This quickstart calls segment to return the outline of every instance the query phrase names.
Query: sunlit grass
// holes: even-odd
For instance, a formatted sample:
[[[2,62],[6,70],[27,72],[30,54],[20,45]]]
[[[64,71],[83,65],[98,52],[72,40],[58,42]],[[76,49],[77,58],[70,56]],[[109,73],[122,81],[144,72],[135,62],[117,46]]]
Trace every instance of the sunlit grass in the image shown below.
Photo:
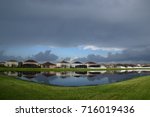
[[[150,76],[147,76],[136,78],[129,80],[117,83],[103,85],[93,86],[72,87],[48,86],[50,85],[39,84],[31,82],[19,80],[14,77],[2,76],[0,76],[0,99],[47,99],[53,100],[60,99],[67,100],[65,99],[73,100],[75,99],[82,100],[86,99],[85,100],[106,99],[110,100],[111,99],[118,99],[116,100],[124,99],[150,99],[150,90],[149,92],[150,86]]]
[[[119,68],[114,68],[100,69],[96,69],[82,68],[11,68],[7,67],[9,68],[5,67],[0,67],[0,71],[53,71],[57,72],[66,71],[98,71],[105,70],[109,71],[116,70],[139,70],[137,69],[142,70],[142,69],[145,70],[147,69],[150,70],[149,68],[123,68],[125,69]]]

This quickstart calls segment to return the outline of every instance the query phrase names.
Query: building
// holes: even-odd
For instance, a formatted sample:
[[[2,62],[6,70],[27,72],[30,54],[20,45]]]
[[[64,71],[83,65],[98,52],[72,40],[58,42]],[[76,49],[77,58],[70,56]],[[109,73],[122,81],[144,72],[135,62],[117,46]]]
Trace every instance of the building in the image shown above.
[[[9,60],[5,62],[4,66],[9,67],[18,67],[18,62],[15,60]]]
[[[137,64],[132,68],[142,68],[142,65],[141,64]]]
[[[103,64],[101,64],[100,67],[100,69],[107,69],[107,66]]]
[[[129,69],[130,68],[135,68],[137,66],[134,64],[124,64],[125,67]]]
[[[99,68],[101,66],[99,65],[94,62],[86,62],[85,64],[87,67],[88,68],[92,69]]]
[[[150,64],[142,64],[141,67],[144,68],[150,68]]]
[[[63,60],[63,61],[57,63],[56,66],[59,68],[70,68],[71,64],[70,66],[70,63]]]
[[[51,62],[46,62],[42,64],[41,63],[41,68],[56,68],[56,64],[50,63]]]
[[[78,61],[74,62],[71,64],[72,69],[73,68],[87,68],[87,66],[82,63]]]
[[[0,67],[4,67],[5,66],[5,62],[0,62]]]
[[[27,60],[22,63],[22,67],[27,68],[39,68],[40,66],[38,62],[34,60]]]
[[[126,67],[126,65],[122,64],[117,64],[116,63],[115,68],[121,69],[125,69]]]

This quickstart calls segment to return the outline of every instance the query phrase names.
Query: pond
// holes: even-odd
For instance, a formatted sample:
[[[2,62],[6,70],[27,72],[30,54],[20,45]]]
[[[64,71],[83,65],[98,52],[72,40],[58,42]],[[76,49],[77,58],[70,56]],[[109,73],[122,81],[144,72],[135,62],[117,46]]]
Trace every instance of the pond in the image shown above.
[[[49,85],[67,86],[78,86],[95,85],[108,84],[116,82],[119,82],[131,79],[139,76],[143,76],[150,75],[150,71],[136,71],[128,70],[130,71],[121,70],[119,71],[96,71],[78,72],[3,72],[3,74],[10,76],[15,76],[19,79],[35,82],[39,83],[43,83]]]

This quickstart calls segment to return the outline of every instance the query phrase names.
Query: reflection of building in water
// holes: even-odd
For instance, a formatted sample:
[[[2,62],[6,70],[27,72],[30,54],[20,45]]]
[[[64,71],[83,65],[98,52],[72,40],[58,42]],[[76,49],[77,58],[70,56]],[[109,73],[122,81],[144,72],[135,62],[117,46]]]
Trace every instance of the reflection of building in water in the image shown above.
[[[150,73],[149,69],[148,71],[141,71],[142,74],[150,74]]]
[[[133,72],[135,70],[128,70],[125,72]]]
[[[104,70],[100,71],[98,71],[102,74],[106,73],[106,71]]]
[[[119,73],[125,73],[127,71],[125,70],[117,70],[114,72]]]
[[[148,69],[144,69],[144,72],[142,69],[138,70],[139,69],[135,69],[134,72],[141,73],[146,73],[150,74],[150,70]]]
[[[86,77],[87,73],[87,71],[83,72],[74,72],[73,76],[76,77],[82,77],[80,76],[85,77]]]
[[[104,74],[107,72],[105,71],[85,71],[83,72],[56,72],[56,76],[63,77],[61,76],[66,77],[86,77],[87,76],[92,77],[98,74]]]
[[[14,77],[18,76],[18,72],[8,71],[9,72],[5,72],[3,73],[9,76],[16,76]]]
[[[28,78],[35,78],[36,77],[38,73],[41,73],[39,72],[22,72],[22,76]]]
[[[70,76],[70,72],[56,72],[56,76],[60,77],[65,78]]]
[[[100,71],[89,71],[86,73],[91,74],[102,74],[106,73],[106,70],[102,70]]]
[[[87,72],[56,72],[56,76],[63,77],[78,77],[82,76],[82,77],[87,75]]]
[[[78,74],[83,75],[87,74],[87,71],[79,72],[81,71],[76,71],[75,74]]]
[[[87,72],[72,72],[72,76],[75,77],[82,77],[80,76],[85,77],[87,74]]]
[[[56,72],[42,72],[42,75],[47,76],[45,77],[56,76]]]
[[[99,72],[92,71],[89,71],[88,70],[87,75],[92,74],[99,74]]]

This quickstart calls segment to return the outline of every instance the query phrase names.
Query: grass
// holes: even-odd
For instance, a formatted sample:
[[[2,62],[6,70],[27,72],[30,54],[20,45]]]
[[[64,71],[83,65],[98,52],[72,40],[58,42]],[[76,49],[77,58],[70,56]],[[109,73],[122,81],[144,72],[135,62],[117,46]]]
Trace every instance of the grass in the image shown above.
[[[2,67],[4,68],[0,68],[0,71],[53,71],[57,72],[66,71],[89,71],[92,69],[82,68],[12,68]],[[102,68],[101,70],[103,70]]]
[[[68,71],[82,71],[80,72],[85,71],[94,71],[92,70],[96,71],[107,70],[107,71],[118,70],[137,70],[142,69],[146,70],[146,69],[150,70],[149,68],[123,68],[125,69],[121,68],[114,68],[100,69],[96,69],[82,68],[16,68],[4,67],[0,67],[0,71],[53,71],[57,72]]]
[[[68,87],[52,86],[25,81],[20,80],[13,77],[5,76],[1,75],[0,78],[0,99],[10,99],[15,100],[13,99],[24,100],[22,99],[29,100],[27,99],[34,100],[38,100],[36,99],[43,100],[91,100],[102,100],[100,99],[107,100],[146,100],[150,99],[150,90],[149,92],[150,86],[150,76],[147,76],[135,78],[130,80],[117,83],[110,84],[104,85],[93,86],[73,87]]]

